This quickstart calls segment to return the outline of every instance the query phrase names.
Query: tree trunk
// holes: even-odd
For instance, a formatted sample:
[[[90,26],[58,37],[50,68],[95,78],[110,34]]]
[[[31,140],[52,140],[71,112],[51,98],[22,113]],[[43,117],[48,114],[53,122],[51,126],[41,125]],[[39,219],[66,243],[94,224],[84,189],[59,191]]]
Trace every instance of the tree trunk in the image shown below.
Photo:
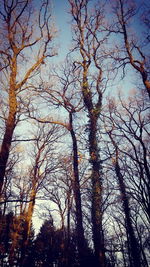
[[[93,239],[94,243],[95,253],[97,264],[97,265],[102,267],[106,266],[105,257],[104,242],[102,224],[102,179],[101,166],[98,151],[98,147],[96,135],[97,129],[96,124],[97,120],[92,116],[90,117],[89,136],[89,143],[90,161],[92,165],[92,173],[91,177],[92,183],[92,215],[93,235]]]
[[[72,138],[73,148],[73,170],[74,172],[73,189],[75,201],[76,211],[76,223],[77,239],[78,249],[80,265],[84,267],[85,253],[85,240],[84,235],[83,220],[82,213],[81,198],[80,185],[79,180],[78,161],[78,151],[77,142],[75,134],[73,127],[73,123],[72,114],[70,111],[69,115],[70,131],[70,133]]]
[[[24,236],[22,245],[21,254],[20,266],[26,266],[26,254],[28,247],[29,241],[31,230],[32,218],[34,210],[36,194],[36,191],[35,186],[34,186],[31,191],[30,196],[30,200],[29,205],[27,210],[28,211],[24,213],[24,219],[25,223]]]
[[[8,117],[6,121],[6,126],[3,140],[0,153],[0,198],[1,198],[4,181],[5,172],[10,150],[13,134],[15,128],[17,107],[16,90],[15,83],[16,85],[16,78],[17,64],[17,60],[15,55],[12,59],[11,70],[10,79],[9,98],[9,112]]]
[[[135,236],[134,230],[132,224],[130,209],[129,204],[128,198],[126,192],[126,188],[124,182],[123,176],[122,176],[118,160],[116,160],[115,165],[115,169],[119,184],[123,206],[125,217],[126,229],[128,237],[129,247],[129,251],[131,258],[130,266],[133,267],[141,267],[141,262],[140,251],[139,246],[137,240]]]
[[[97,140],[97,124],[100,113],[100,111],[102,103],[102,95],[100,91],[98,91],[98,100],[96,104],[94,106],[92,98],[92,94],[89,88],[87,77],[88,67],[85,62],[84,66],[83,77],[83,82],[82,91],[84,103],[86,108],[87,108],[89,120],[89,124],[88,128],[89,134],[89,146],[90,162],[92,166],[91,183],[92,181],[92,210],[91,214],[92,216],[93,238],[95,253],[96,263],[97,261],[97,266],[105,267],[106,265],[105,251],[103,234],[102,223],[102,175],[101,171],[102,167],[100,162],[98,145]]]
[[[66,252],[67,264],[68,267],[70,266],[71,259],[70,256],[70,241],[71,235],[70,228],[71,224],[70,226],[70,220],[71,206],[71,202],[70,195],[71,197],[70,188],[69,190],[67,200],[67,248],[68,248]]]

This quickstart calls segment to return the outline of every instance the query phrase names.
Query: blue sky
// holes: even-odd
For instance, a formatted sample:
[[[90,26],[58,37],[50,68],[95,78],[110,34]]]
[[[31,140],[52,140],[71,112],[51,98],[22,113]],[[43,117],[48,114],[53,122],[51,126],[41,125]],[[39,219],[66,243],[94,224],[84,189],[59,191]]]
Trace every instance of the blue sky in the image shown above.
[[[63,60],[66,54],[68,53],[70,45],[71,45],[71,29],[70,24],[71,18],[68,13],[69,11],[69,4],[67,0],[54,0],[53,3],[53,11],[57,29],[58,29],[58,37],[59,53],[59,57],[58,55],[59,60]]]
[[[60,48],[59,49],[59,60],[63,60],[67,52],[68,54],[69,49],[71,45],[71,16],[67,13],[69,13],[70,5],[68,2],[68,0],[52,0],[53,12],[56,25],[56,26],[58,30],[58,43]],[[144,3],[148,5],[147,0],[135,0],[135,3],[139,6],[140,6]],[[93,5],[96,0],[91,0],[91,4]],[[139,24],[137,27],[137,31],[139,26]],[[136,24],[133,26],[136,27]],[[108,3],[109,5],[109,0]]]

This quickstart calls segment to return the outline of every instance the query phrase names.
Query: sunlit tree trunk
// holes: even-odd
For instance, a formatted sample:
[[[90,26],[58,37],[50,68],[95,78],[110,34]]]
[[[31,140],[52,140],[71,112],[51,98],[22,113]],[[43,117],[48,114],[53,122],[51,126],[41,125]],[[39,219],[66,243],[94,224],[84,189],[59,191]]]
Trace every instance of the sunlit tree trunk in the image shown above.
[[[33,73],[39,68],[43,61],[47,56],[46,54],[49,42],[53,41],[52,40],[52,33],[50,30],[50,23],[51,15],[49,7],[49,1],[46,1],[44,5],[42,4],[42,8],[39,4],[39,10],[36,18],[37,24],[34,24],[30,16],[33,15],[32,4],[35,0],[29,1],[28,0],[22,1],[12,1],[9,3],[5,0],[0,2],[0,22],[2,26],[1,31],[1,36],[5,36],[4,42],[1,42],[0,47],[1,61],[2,71],[1,69],[2,77],[6,80],[7,88],[6,93],[8,93],[8,115],[6,115],[4,134],[0,151],[0,198],[1,198],[7,162],[9,157],[10,149],[13,135],[15,127],[17,123],[16,114],[21,115],[21,111],[18,99],[18,95],[21,96],[22,87],[26,84]],[[26,55],[29,51],[26,49],[36,48],[37,43],[41,48],[37,51],[37,56],[30,60]],[[51,57],[56,53],[52,52],[47,55]],[[37,30],[39,36],[34,35]],[[27,70],[25,65],[29,65]],[[7,77],[9,77],[7,82]],[[22,59],[24,60],[22,63]]]
[[[17,260],[17,264],[19,262],[19,258],[17,254],[18,250],[19,248],[20,250],[20,242],[22,242],[22,236],[24,221],[24,214],[20,214],[19,216],[14,216],[12,225],[11,238],[11,242],[9,254],[9,259],[8,259],[10,266],[14,266],[14,265]]]
[[[37,192],[36,187],[33,187],[31,190],[29,204],[27,209],[28,210],[24,212],[24,234],[22,242],[21,250],[21,254],[20,265],[22,266],[26,266],[26,253],[28,248],[29,240],[31,232],[32,219],[34,210],[36,195]]]
[[[40,182],[41,177],[40,176],[39,169],[41,165],[41,163],[43,159],[41,158],[42,152],[43,152],[46,145],[46,141],[44,142],[40,145],[38,142],[40,142],[40,137],[38,137],[39,139],[37,142],[37,149],[38,149],[37,153],[33,167],[33,173],[31,173],[31,177],[32,181],[31,186],[29,198],[29,203],[27,207],[24,212],[24,219],[25,223],[24,236],[22,244],[22,253],[20,263],[21,261],[21,266],[26,266],[26,253],[28,246],[31,230],[32,220],[35,204],[36,196],[38,188],[38,185]],[[47,137],[48,136],[44,137],[47,138]]]
[[[16,80],[17,66],[17,62],[16,55],[14,55],[12,59],[12,62],[10,68],[11,68],[10,79],[9,98],[9,112],[8,117],[6,121],[6,125],[5,132],[1,148],[0,155],[0,194],[1,196],[4,180],[5,172],[10,150],[13,133],[15,128],[16,120],[17,105],[16,92],[16,86],[15,88]]]

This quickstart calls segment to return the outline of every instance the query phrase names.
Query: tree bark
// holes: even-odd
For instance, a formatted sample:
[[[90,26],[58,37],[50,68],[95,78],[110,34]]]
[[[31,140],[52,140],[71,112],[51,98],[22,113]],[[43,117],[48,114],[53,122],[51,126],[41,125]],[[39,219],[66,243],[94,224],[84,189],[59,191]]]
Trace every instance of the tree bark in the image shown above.
[[[85,255],[85,248],[86,250],[85,243],[84,232],[83,223],[82,208],[81,199],[80,184],[79,179],[78,160],[78,150],[76,136],[73,127],[73,123],[72,112],[70,112],[69,115],[70,133],[72,138],[73,150],[73,169],[74,173],[73,182],[73,189],[75,201],[76,211],[76,221],[77,239],[78,249],[80,265],[84,267]]]
[[[95,252],[96,259],[97,261],[97,265],[102,267],[106,266],[105,257],[104,240],[103,236],[102,217],[103,213],[102,208],[102,175],[101,170],[102,168],[100,162],[98,151],[98,147],[96,135],[97,129],[96,122],[97,122],[93,116],[90,117],[89,128],[89,146],[90,158],[90,162],[92,166],[92,172],[91,176],[92,186],[92,217],[93,233],[93,237]]]
[[[82,66],[84,66],[83,77],[83,82],[82,91],[84,103],[87,110],[88,111],[89,123],[88,129],[89,133],[89,146],[90,162],[92,166],[91,183],[92,181],[92,210],[91,214],[92,216],[93,238],[95,252],[95,256],[97,264],[97,266],[105,267],[106,265],[105,250],[102,225],[102,196],[103,192],[102,187],[102,175],[101,171],[102,167],[100,162],[98,145],[97,140],[97,124],[100,113],[100,111],[102,103],[102,95],[100,91],[99,91],[97,104],[93,105],[92,96],[92,94],[89,88],[87,77],[88,65],[87,67],[86,63]]]
[[[12,60],[11,68],[10,79],[9,98],[9,112],[8,117],[6,121],[6,126],[3,140],[0,153],[0,199],[1,197],[3,188],[5,172],[8,159],[13,135],[16,124],[17,103],[16,92],[16,86],[15,88],[17,69],[17,59],[15,54]]]

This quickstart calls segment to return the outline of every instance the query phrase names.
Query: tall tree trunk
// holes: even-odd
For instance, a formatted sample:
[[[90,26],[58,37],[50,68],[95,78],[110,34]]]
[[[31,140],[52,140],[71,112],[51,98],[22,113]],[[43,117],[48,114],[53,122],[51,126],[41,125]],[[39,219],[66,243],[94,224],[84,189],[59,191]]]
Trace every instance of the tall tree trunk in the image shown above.
[[[109,136],[115,149],[116,157],[114,163],[114,164],[116,175],[117,176],[120,190],[122,203],[125,216],[126,230],[127,234],[129,251],[130,265],[132,267],[136,266],[137,267],[141,267],[141,259],[139,245],[135,236],[134,230],[132,224],[131,214],[129,202],[128,197],[126,191],[126,185],[125,187],[124,179],[122,175],[119,163],[118,154],[118,149],[117,145],[114,140],[111,134],[111,132],[109,132]]]
[[[17,63],[17,61],[16,57],[15,55],[12,59],[11,70],[10,79],[9,98],[9,112],[8,117],[6,121],[6,126],[3,140],[0,152],[0,198],[1,198],[4,181],[5,172],[10,150],[13,134],[15,128],[16,118],[17,107],[16,90],[15,84],[16,84]]]
[[[31,230],[32,219],[34,210],[36,194],[36,186],[34,185],[31,191],[30,196],[30,200],[29,205],[27,210],[24,214],[25,227],[24,232],[24,237],[23,239],[21,253],[20,266],[26,266],[26,255],[28,247],[29,241]]]
[[[19,246],[19,241],[22,237],[21,233],[23,229],[22,226],[22,224],[24,220],[24,216],[25,215],[21,214],[18,216],[14,216],[13,221],[13,227],[11,233],[11,241],[9,255],[8,259],[10,267],[11,266],[15,266],[15,264],[16,260],[18,265],[18,259],[19,261],[17,254],[17,249],[18,251],[20,244]]]
[[[104,239],[103,237],[102,220],[102,179],[101,166],[99,157],[97,140],[96,136],[97,130],[97,120],[92,116],[90,116],[89,129],[89,146],[90,158],[90,162],[92,166],[92,172],[91,176],[92,184],[92,217],[93,233],[93,237],[95,252],[96,259],[97,261],[97,265],[102,267],[106,266],[105,258]]]
[[[71,7],[71,12],[75,25],[74,31],[75,49],[79,49],[81,60],[77,62],[81,68],[82,74],[81,91],[83,98],[84,106],[86,110],[86,113],[89,118],[89,123],[87,129],[89,134],[89,138],[88,142],[89,148],[90,161],[92,168],[91,178],[92,190],[92,214],[93,240],[97,265],[102,267],[106,266],[104,243],[102,225],[102,182],[101,165],[99,156],[99,152],[97,140],[97,127],[98,119],[100,115],[102,103],[102,73],[102,65],[103,59],[101,47],[101,37],[99,34],[101,31],[101,25],[103,14],[100,5],[98,5],[100,8],[95,8],[95,13],[93,8],[93,13],[90,13],[91,6],[88,6],[89,1],[87,0],[84,1],[80,0],[69,0]],[[103,41],[102,42],[103,44],[105,38],[102,37]],[[94,77],[92,82],[92,73]]]
[[[91,214],[92,216],[93,238],[97,266],[105,267],[106,265],[105,251],[103,234],[102,223],[102,196],[103,192],[102,187],[102,175],[101,171],[102,167],[100,162],[98,145],[97,140],[97,125],[100,112],[102,104],[102,96],[101,92],[97,89],[98,95],[98,100],[96,104],[94,106],[93,101],[92,94],[89,88],[87,76],[88,68],[86,61],[83,65],[84,69],[83,74],[83,82],[82,91],[84,103],[86,108],[88,112],[89,122],[88,128],[89,134],[89,146],[90,162],[92,166],[91,183],[92,181],[92,210]]]
[[[67,267],[70,267],[71,258],[70,255],[70,249],[71,233],[70,229],[71,227],[70,222],[71,208],[72,204],[71,197],[71,192],[70,188],[69,188],[67,199],[67,248],[68,248],[66,252],[67,263]]]
[[[78,150],[76,136],[73,127],[72,111],[71,113],[70,111],[69,115],[70,133],[72,138],[73,148],[73,170],[74,172],[73,189],[75,201],[76,211],[76,222],[77,240],[79,256],[80,266],[85,266],[84,262],[85,258],[85,248],[86,250],[85,243],[84,233],[83,222],[82,209],[81,200],[81,196],[79,179],[78,160]]]
[[[38,184],[40,179],[38,175],[39,175],[38,173],[40,158],[41,154],[44,149],[45,145],[45,143],[42,143],[40,147],[38,147],[38,151],[35,159],[35,163],[33,171],[32,183],[31,188],[29,199],[29,204],[27,209],[24,213],[25,227],[24,237],[22,247],[21,264],[21,266],[26,266],[26,252],[28,247],[29,239],[31,231],[32,218],[34,210],[35,205],[35,201],[36,197]]]
[[[124,181],[120,168],[118,161],[119,160],[116,160],[115,165],[115,169],[119,184],[119,186],[121,194],[122,201],[125,217],[126,229],[128,237],[129,247],[129,251],[131,258],[130,266],[133,267],[141,267],[141,262],[140,251],[139,246],[137,240],[135,236],[134,230],[132,224],[130,208],[128,199],[126,191],[126,187],[124,183]]]

